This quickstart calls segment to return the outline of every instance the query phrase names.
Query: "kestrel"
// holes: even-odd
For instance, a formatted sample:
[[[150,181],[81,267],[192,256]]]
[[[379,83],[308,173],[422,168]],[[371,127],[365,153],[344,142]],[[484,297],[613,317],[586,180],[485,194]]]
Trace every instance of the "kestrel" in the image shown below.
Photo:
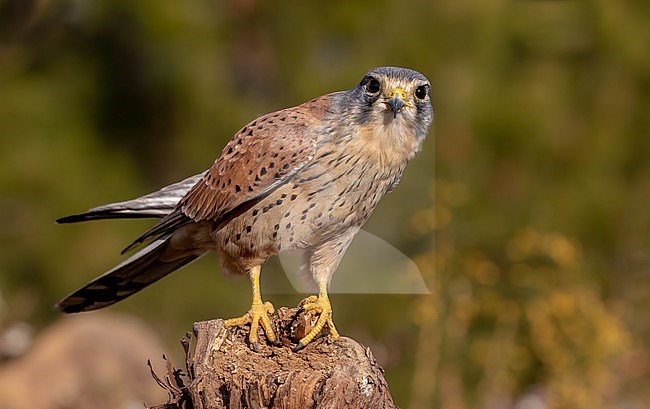
[[[159,221],[124,251],[144,243],[150,243],[131,257],[56,304],[65,313],[95,310],[122,300],[170,273],[210,252],[219,253],[223,272],[233,275],[249,274],[253,291],[252,307],[244,316],[225,321],[227,326],[250,324],[249,343],[254,350],[258,350],[258,331],[260,324],[269,342],[278,344],[268,315],[275,311],[271,303],[262,301],[259,281],[261,266],[270,256],[297,249],[306,251],[306,268],[319,287],[319,296],[311,295],[300,304],[305,311],[315,310],[318,317],[315,327],[293,348],[299,351],[327,326],[333,338],[339,337],[332,320],[332,310],[328,295],[328,285],[348,246],[383,196],[397,185],[406,165],[419,150],[433,120],[433,112],[430,100],[431,83],[420,73],[406,68],[380,67],[369,71],[357,86],[349,90],[327,94],[297,106],[264,115],[246,125],[232,137],[209,170],[140,198],[93,208],[85,213],[58,219],[59,224],[98,219],[160,217]]]

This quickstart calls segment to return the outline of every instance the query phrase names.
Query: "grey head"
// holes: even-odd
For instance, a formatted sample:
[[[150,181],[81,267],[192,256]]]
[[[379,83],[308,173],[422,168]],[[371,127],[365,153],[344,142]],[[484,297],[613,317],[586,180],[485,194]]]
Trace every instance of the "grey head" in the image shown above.
[[[345,106],[356,125],[363,126],[386,127],[397,127],[409,129],[415,138],[421,141],[425,138],[433,120],[433,111],[430,98],[431,88],[430,81],[422,74],[417,71],[406,68],[385,66],[372,69],[368,71],[357,86],[341,95],[341,105]]]

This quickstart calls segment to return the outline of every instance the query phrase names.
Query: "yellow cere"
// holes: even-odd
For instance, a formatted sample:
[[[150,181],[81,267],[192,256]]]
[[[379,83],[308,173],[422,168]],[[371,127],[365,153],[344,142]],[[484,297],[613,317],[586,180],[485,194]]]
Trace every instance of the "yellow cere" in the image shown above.
[[[405,101],[406,101],[407,97],[407,93],[403,89],[398,87],[394,89],[388,93],[388,97],[389,99],[392,98],[397,95],[398,96]]]

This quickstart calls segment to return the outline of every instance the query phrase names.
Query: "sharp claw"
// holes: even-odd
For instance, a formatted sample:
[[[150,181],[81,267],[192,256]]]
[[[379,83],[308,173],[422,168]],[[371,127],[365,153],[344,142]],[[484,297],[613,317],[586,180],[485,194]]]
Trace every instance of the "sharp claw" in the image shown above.
[[[280,341],[276,339],[277,340],[272,341],[271,344],[276,347],[278,347],[282,345]]]
[[[251,345],[252,350],[257,353],[258,351],[259,353],[259,347],[257,342],[253,342]]]
[[[304,306],[299,306],[298,311],[297,309],[296,316],[297,316],[304,312],[305,310]]]
[[[304,348],[305,346],[300,341],[297,345],[292,348],[293,353],[294,352],[298,352]]]

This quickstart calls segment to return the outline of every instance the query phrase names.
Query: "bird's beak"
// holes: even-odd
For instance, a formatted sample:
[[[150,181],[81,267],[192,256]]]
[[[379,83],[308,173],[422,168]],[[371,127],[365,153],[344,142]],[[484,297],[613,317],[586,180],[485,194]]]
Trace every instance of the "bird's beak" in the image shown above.
[[[396,118],[398,113],[406,106],[408,105],[406,101],[407,95],[403,89],[399,88],[396,88],[389,92],[387,98],[384,102],[389,106],[393,113],[394,118]]]

